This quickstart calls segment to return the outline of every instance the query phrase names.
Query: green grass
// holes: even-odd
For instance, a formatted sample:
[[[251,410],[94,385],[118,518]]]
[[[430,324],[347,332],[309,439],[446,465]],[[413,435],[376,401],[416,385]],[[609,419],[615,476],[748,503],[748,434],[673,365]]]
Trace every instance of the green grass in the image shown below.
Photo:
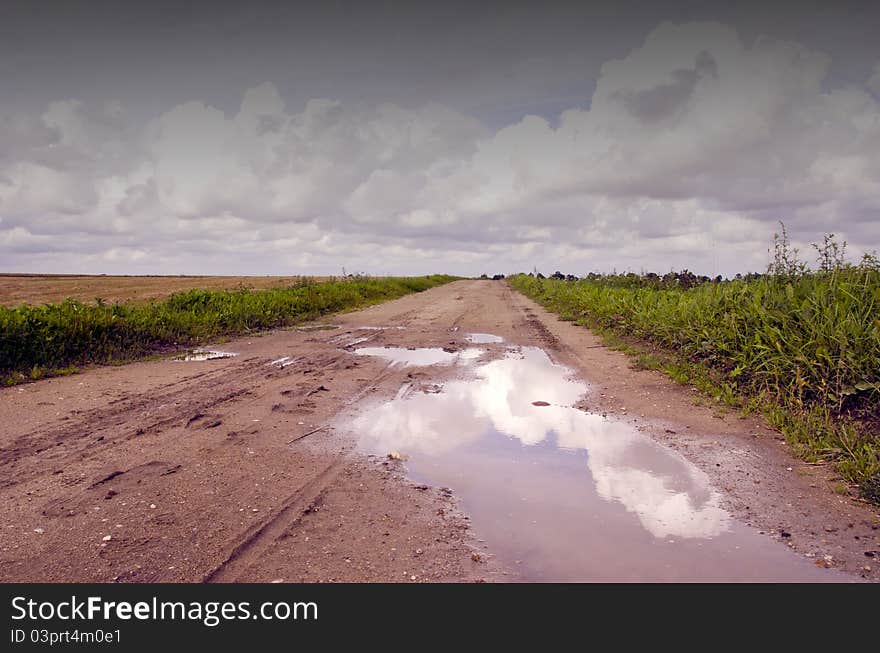
[[[383,278],[364,278],[335,282],[315,283],[307,281],[287,288],[254,291],[244,288],[234,292],[195,290],[173,294],[167,299],[148,303],[86,304],[73,300],[39,306],[0,307],[0,381],[9,384],[75,372],[79,366],[132,360],[172,349],[200,343],[212,338],[238,335],[271,328],[298,324],[332,313],[393,299],[452,281],[456,278],[443,274],[421,277]]]
[[[843,479],[859,485],[865,498],[878,502],[880,482],[880,267],[868,256],[861,265],[832,265],[817,273],[799,269],[723,282],[705,281],[683,287],[672,279],[631,275],[598,276],[572,281],[517,275],[508,279],[513,287],[562,317],[595,329],[613,345],[634,356],[636,366],[662,370],[678,382],[692,385],[722,402],[743,410],[763,413],[769,424],[783,432],[796,454],[809,460],[834,460]]]

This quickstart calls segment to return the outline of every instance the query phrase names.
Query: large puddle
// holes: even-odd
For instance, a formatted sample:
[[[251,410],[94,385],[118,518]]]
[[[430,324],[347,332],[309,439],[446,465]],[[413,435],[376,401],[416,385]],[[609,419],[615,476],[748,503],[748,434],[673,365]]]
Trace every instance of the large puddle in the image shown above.
[[[447,381],[440,392],[409,392],[405,386],[394,400],[365,409],[351,423],[363,451],[384,456],[393,450],[406,455],[409,475],[417,481],[453,488],[478,537],[525,581],[797,581],[841,580],[834,572],[823,570],[729,516],[705,474],[676,453],[626,424],[571,407],[589,388],[535,347],[510,350],[504,358],[474,366],[472,379]],[[363,348],[357,354],[382,356],[409,365],[449,364],[457,359],[442,350],[389,350],[385,348]]]

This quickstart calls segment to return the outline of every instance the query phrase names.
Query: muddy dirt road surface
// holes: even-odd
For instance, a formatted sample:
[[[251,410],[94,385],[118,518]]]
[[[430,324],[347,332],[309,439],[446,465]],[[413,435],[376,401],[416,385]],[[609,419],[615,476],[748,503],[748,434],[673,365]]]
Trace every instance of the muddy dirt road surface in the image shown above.
[[[328,320],[338,328],[279,330],[208,347],[238,355],[210,360],[160,360],[107,368],[0,390],[0,550],[0,579],[7,581],[258,581],[697,580],[877,580],[880,563],[880,520],[875,510],[835,491],[833,471],[792,459],[779,436],[754,419],[722,412],[656,372],[632,370],[625,355],[607,350],[588,330],[560,321],[501,282],[462,281]]]

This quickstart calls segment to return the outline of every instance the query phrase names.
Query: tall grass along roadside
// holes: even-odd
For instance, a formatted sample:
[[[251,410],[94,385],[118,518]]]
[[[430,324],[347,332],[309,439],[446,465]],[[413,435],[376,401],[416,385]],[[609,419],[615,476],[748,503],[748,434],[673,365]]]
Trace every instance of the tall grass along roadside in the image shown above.
[[[508,279],[512,286],[564,318],[592,327],[608,338],[624,337],[641,364],[663,370],[678,381],[693,384],[731,405],[763,412],[770,424],[783,432],[797,454],[809,460],[834,460],[843,478],[859,485],[863,497],[880,504],[880,266],[875,256],[866,256],[859,265],[845,264],[826,237],[825,246],[817,246],[821,261],[818,272],[808,271],[785,242],[776,242],[777,257],[766,274],[728,281],[708,280],[686,288],[675,280],[676,275],[593,275],[580,281],[517,275]]]
[[[245,288],[232,292],[193,290],[174,294],[162,301],[107,305],[99,301],[96,305],[70,300],[38,306],[0,307],[0,378],[6,384],[62,373],[81,365],[129,360],[177,347],[196,344],[215,337],[242,334],[262,329],[296,324],[336,312],[396,298],[455,280],[446,274],[420,277],[384,278],[364,278],[322,283],[304,282],[287,288],[255,291]]]

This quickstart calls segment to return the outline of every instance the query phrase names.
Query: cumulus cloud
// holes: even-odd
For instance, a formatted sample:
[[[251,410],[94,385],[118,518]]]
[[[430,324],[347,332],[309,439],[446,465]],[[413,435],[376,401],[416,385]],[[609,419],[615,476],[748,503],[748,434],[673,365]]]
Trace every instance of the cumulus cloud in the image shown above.
[[[362,105],[321,98],[288,107],[278,87],[269,81],[245,91],[237,112],[225,112],[199,99],[179,104],[144,124],[129,118],[121,105],[93,106],[74,100],[53,101],[41,114],[0,116],[0,229],[7,265],[30,270],[35,237],[75,238],[80,250],[46,250],[38,263],[58,269],[80,269],[87,259],[93,271],[124,270],[126,246],[150,254],[132,262],[133,270],[162,272],[168,264],[194,272],[335,272],[342,265],[375,273],[449,271],[472,273],[540,268],[573,271],[685,267],[712,274],[762,268],[776,220],[784,220],[797,241],[816,240],[827,230],[844,235],[854,253],[879,247],[876,223],[880,201],[880,64],[862,86],[828,84],[829,56],[798,43],[763,37],[746,44],[734,29],[717,23],[664,24],[625,56],[603,64],[589,107],[572,107],[557,116],[528,116],[496,131],[440,103],[411,108],[392,104]]]
[[[718,208],[748,216],[765,211],[791,210],[841,198],[840,186],[855,187],[877,201],[877,178],[868,173],[877,167],[878,105],[863,89],[846,88],[827,93],[821,88],[829,60],[796,44],[761,40],[747,48],[733,31],[721,25],[663,25],[652,33],[644,45],[622,60],[610,62],[604,67],[590,108],[563,112],[558,128],[531,118],[505,130],[488,143],[481,155],[489,167],[507,160],[506,169],[494,178],[507,177],[510,191],[534,197],[559,192],[598,197],[651,198],[669,202],[698,199],[705,208]],[[541,146],[516,149],[522,144],[537,143]]]

